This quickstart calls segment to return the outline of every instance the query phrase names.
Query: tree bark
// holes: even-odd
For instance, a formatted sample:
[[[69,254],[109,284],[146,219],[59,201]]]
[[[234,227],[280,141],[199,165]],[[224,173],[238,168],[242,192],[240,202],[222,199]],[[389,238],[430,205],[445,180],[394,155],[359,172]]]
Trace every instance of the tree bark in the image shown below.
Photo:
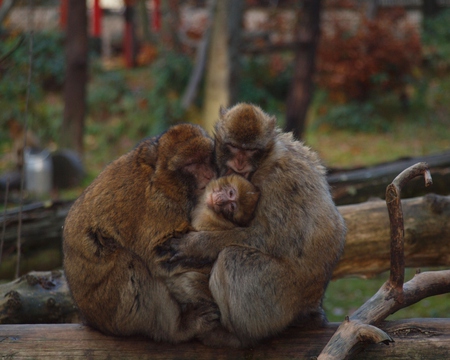
[[[64,100],[65,104],[60,143],[61,147],[74,150],[81,155],[83,154],[83,143],[84,125],[86,109],[86,90],[88,66],[88,46],[87,23],[87,12],[86,1],[74,0],[69,0],[68,9],[68,19],[66,35],[66,75],[64,87]]]
[[[227,107],[237,100],[237,90],[239,66],[239,46],[244,2],[239,0],[225,0],[217,2],[214,19],[211,42],[209,48],[209,55],[207,69],[205,88],[205,97],[203,113],[203,126],[207,131],[212,132],[219,115],[220,106]]]
[[[298,45],[295,56],[294,65],[294,73],[292,82],[287,101],[286,112],[286,120],[285,131],[292,131],[295,137],[299,139],[302,138],[305,127],[307,113],[313,94],[313,79],[315,68],[316,51],[320,34],[320,24],[321,0],[306,0],[300,2],[301,9],[299,14],[296,35]]]
[[[365,201],[375,197],[384,198],[386,187],[395,177],[398,174],[406,168],[418,162],[424,162],[428,163],[433,179],[433,186],[430,190],[434,193],[445,195],[449,194],[450,172],[450,153],[449,151],[438,154],[412,158],[402,159],[365,168],[340,170],[333,168],[327,178],[330,185],[334,201],[339,205],[353,204]],[[403,191],[403,198],[415,197],[426,194],[430,191],[424,188],[423,182],[418,179],[413,179]]]
[[[122,338],[107,336],[80,324],[34,325],[0,325],[0,357],[7,359],[23,358],[44,359],[130,359],[151,359],[158,360],[177,359],[181,360],[234,359],[312,359],[317,356],[340,324],[333,323],[319,330],[302,330],[292,327],[275,337],[253,348],[243,350],[210,348],[195,342],[177,344],[157,343],[144,338]],[[411,319],[384,323],[381,328],[390,335],[395,342],[388,345],[371,344],[367,346],[361,354],[353,359],[376,360],[395,359],[400,360],[423,359],[446,359],[450,350],[450,319]]]
[[[337,207],[345,220],[348,230],[344,252],[333,274],[334,279],[354,275],[365,277],[370,277],[389,269],[390,263],[390,253],[389,249],[390,235],[390,226],[388,212],[384,201],[376,200],[361,204]],[[402,201],[404,214],[405,234],[405,261],[407,267],[450,266],[450,221],[450,196],[440,196],[431,194],[426,196]]]
[[[75,322],[79,321],[78,312],[71,297],[68,286],[62,271],[56,271],[43,273],[33,272],[29,273],[10,283],[0,285],[0,324],[19,324],[66,323]]]

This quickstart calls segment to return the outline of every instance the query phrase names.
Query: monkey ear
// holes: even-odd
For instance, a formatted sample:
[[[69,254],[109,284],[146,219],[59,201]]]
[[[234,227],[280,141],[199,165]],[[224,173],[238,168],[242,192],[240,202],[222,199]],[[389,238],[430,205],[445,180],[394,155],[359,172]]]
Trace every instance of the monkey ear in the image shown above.
[[[143,140],[137,147],[139,161],[146,164],[151,166],[155,166],[157,161],[158,155],[158,144],[157,137],[153,137],[153,138]]]
[[[271,116],[269,119],[268,124],[268,128],[269,128],[271,132],[273,132],[276,126],[277,120],[275,116]]]
[[[219,118],[223,118],[226,114],[227,113],[227,109],[222,105],[220,105],[219,114]]]

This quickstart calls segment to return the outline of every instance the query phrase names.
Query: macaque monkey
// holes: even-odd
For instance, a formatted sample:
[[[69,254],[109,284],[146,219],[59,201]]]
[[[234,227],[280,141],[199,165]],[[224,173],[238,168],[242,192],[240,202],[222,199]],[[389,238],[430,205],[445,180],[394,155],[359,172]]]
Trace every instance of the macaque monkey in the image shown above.
[[[124,336],[133,335],[144,335],[158,341],[179,342],[191,339],[218,326],[218,309],[211,301],[194,304],[180,305],[168,290],[167,280],[172,274],[163,266],[156,255],[156,248],[168,238],[184,233],[190,229],[190,216],[198,197],[215,174],[213,163],[213,142],[199,126],[184,124],[172,127],[160,136],[143,141],[133,150],[108,165],[76,201],[68,214],[64,227],[64,267],[69,286],[75,302],[87,324],[105,333]]]
[[[228,175],[211,181],[207,186],[192,214],[192,226],[197,230],[228,230],[239,226],[243,227],[248,226],[253,217],[256,206],[259,199],[259,192],[257,188],[247,180],[237,175]]]
[[[322,306],[322,299],[333,270],[343,250],[346,230],[344,222],[332,200],[323,167],[316,153],[294,139],[291,133],[283,133],[276,126],[276,118],[263,112],[258,106],[242,103],[227,110],[221,109],[219,119],[215,126],[215,153],[220,176],[236,174],[247,179],[259,189],[260,197],[254,218],[248,227],[238,227],[221,231],[205,231],[191,232],[178,239],[172,238],[164,245],[174,254],[169,262],[173,266],[197,261],[201,263],[214,262],[209,281],[209,288],[220,310],[222,325],[240,340],[240,346],[250,346],[265,338],[278,333],[291,324],[301,324],[307,327],[323,325],[326,321]]]

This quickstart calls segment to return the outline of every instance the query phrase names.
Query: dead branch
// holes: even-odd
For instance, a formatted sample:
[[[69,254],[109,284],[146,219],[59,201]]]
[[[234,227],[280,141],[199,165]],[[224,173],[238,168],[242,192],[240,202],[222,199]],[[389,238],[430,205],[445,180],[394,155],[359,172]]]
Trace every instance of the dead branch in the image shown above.
[[[401,203],[401,198],[400,194],[403,187],[408,181],[418,176],[423,174],[425,179],[425,186],[428,186],[432,184],[431,176],[427,164],[422,162],[414,165],[401,172],[386,189],[386,202],[388,210],[390,222],[391,242],[391,264],[390,283],[393,289],[398,292],[402,291],[404,279],[404,269],[405,265],[404,254],[404,228],[403,213]]]
[[[6,284],[0,285],[0,324],[45,323],[61,323],[78,321],[78,312],[75,306],[62,270],[53,272],[32,272],[12,282]]]
[[[431,177],[426,163],[419,163],[410,167],[397,176],[387,188],[386,193],[386,202],[389,214],[391,237],[391,271],[389,280],[383,285],[377,293],[341,324],[336,332],[319,355],[318,360],[343,359],[349,358],[357,344],[366,341],[373,343],[388,342],[392,341],[389,335],[375,331],[372,326],[380,324],[387,316],[424,298],[435,295],[450,292],[450,270],[418,274],[408,283],[404,284],[404,229],[403,214],[400,197],[401,188],[411,179],[423,174],[426,186],[431,185]]]

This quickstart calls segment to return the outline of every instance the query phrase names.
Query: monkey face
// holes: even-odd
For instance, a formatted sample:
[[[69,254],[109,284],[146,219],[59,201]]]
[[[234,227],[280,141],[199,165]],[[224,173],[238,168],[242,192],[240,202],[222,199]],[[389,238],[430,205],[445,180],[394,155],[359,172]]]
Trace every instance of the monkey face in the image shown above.
[[[177,179],[179,184],[186,184],[190,191],[194,191],[197,195],[204,190],[206,186],[216,175],[215,167],[213,161],[213,156],[214,146],[213,141],[202,128],[196,125],[188,124],[180,124],[171,128],[160,137],[158,147],[159,147],[157,165],[157,171],[164,174],[168,177]]]
[[[247,226],[252,218],[260,195],[259,190],[252,184],[241,176],[235,175],[228,176],[219,178],[210,182],[206,189],[205,197],[206,205],[216,213],[235,224],[241,226]]]
[[[250,180],[252,174],[256,171],[264,157],[269,153],[273,146],[276,131],[275,127],[276,119],[264,113],[259,107],[249,104],[241,103],[228,110],[221,109],[219,120],[215,127],[215,144],[216,158],[220,171],[221,175],[236,173]]]

